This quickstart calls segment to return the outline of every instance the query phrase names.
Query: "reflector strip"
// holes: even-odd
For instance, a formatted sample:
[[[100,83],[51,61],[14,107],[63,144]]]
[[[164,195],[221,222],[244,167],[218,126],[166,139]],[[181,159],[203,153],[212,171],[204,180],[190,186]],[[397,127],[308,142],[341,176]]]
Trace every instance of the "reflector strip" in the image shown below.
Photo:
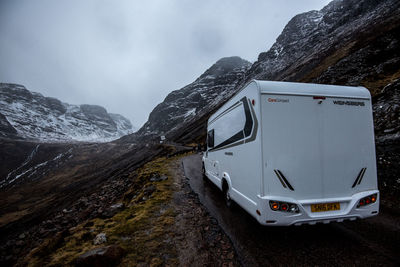
[[[288,188],[292,191],[294,191],[294,189],[283,174],[282,173],[280,170],[274,170],[275,173],[284,188]]]
[[[366,170],[366,168],[363,168],[363,171],[360,177],[358,184],[360,184],[362,180]]]
[[[362,168],[359,173],[357,177],[352,186],[353,189],[357,184],[360,184],[366,170],[366,168]]]
[[[283,174],[282,173],[280,170],[277,170],[277,171],[280,175],[290,190],[294,191],[294,189]]]
[[[353,189],[356,185],[360,176],[361,176],[361,174],[363,171],[363,169],[361,169],[354,182],[352,186]]]
[[[281,183],[284,188],[288,188],[287,187],[284,183],[282,179],[277,171],[278,170],[274,170],[275,173]]]

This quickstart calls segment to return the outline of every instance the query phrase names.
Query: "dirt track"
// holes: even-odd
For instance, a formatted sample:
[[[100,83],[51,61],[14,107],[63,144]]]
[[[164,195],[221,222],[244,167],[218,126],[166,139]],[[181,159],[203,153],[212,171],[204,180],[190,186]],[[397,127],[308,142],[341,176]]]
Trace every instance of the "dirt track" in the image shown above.
[[[321,224],[312,226],[288,227],[262,227],[249,215],[239,207],[235,206],[234,210],[229,210],[223,203],[222,195],[218,188],[208,181],[203,181],[201,173],[201,155],[193,155],[183,159],[184,171],[194,192],[198,195],[201,202],[207,209],[230,238],[242,264],[246,266],[279,265],[375,265],[396,266],[400,265],[400,231],[399,218],[382,212],[379,216],[370,219],[341,223],[333,223],[326,225]]]

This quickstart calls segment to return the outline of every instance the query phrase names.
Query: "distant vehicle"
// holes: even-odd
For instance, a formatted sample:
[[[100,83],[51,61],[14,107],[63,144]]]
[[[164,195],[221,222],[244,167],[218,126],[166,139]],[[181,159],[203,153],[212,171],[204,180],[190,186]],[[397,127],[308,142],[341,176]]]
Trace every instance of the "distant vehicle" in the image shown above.
[[[209,118],[208,123],[207,149],[203,156],[203,174],[223,191],[228,206],[234,201],[264,225],[294,225],[324,223],[370,217],[379,214],[379,192],[377,188],[377,179],[373,120],[370,93],[366,88],[253,80],[242,89]]]
[[[165,136],[160,136],[160,144],[164,143],[165,139],[166,140]]]

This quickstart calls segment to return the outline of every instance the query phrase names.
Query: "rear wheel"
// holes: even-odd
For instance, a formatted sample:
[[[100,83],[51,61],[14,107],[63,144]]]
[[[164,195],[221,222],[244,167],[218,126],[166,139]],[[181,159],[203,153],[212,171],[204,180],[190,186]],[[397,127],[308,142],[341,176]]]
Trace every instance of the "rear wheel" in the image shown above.
[[[223,182],[222,190],[223,189],[224,200],[227,207],[230,208],[232,207],[233,201],[231,198],[230,194],[230,190],[227,182],[226,181],[225,179]]]
[[[227,188],[224,193],[225,201],[226,206],[229,208],[233,207],[232,206],[232,200],[230,196],[229,188]]]

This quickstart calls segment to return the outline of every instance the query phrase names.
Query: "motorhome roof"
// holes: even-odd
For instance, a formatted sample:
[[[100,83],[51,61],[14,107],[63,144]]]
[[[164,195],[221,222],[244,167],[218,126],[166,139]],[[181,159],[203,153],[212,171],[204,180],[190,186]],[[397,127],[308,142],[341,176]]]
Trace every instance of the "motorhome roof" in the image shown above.
[[[274,81],[269,81],[253,80],[257,85],[261,93],[275,94],[296,95],[328,96],[336,97],[353,98],[357,98],[370,99],[370,94],[368,90],[364,87],[341,86],[333,85],[314,84],[308,83],[280,82]]]

